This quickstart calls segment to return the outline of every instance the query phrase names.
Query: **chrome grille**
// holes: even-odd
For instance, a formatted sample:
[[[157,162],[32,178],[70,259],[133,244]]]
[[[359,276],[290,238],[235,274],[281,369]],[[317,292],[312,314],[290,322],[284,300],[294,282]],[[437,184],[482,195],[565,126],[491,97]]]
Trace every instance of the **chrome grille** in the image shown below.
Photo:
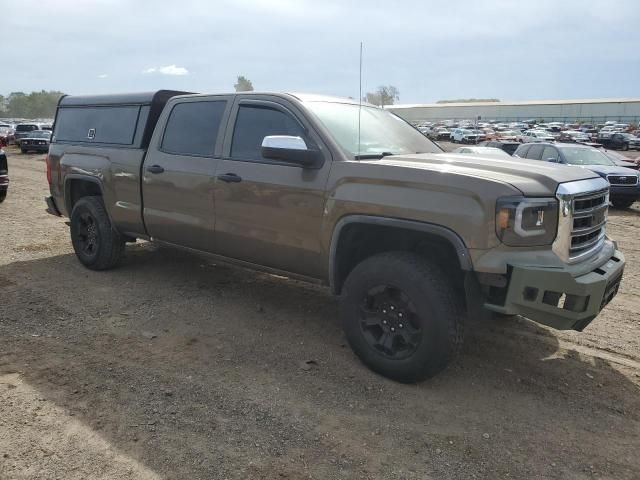
[[[604,242],[608,207],[608,189],[604,189],[599,191],[586,194],[579,194],[575,196],[573,201],[571,239],[569,250],[569,258],[572,259],[594,250]]]
[[[560,203],[560,207],[557,236],[553,244],[553,251],[567,263],[576,263],[598,252],[604,244],[606,239],[606,228],[609,198],[609,184],[604,178],[594,178],[590,179],[564,183],[559,185],[556,195]]]
[[[613,185],[638,185],[638,177],[635,173],[628,175],[610,175],[607,177],[610,184]]]

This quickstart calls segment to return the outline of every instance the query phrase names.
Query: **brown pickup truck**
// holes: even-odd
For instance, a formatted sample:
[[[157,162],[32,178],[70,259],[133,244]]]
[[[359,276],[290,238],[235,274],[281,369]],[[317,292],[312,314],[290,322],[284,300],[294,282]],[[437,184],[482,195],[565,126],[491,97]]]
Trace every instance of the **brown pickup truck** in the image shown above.
[[[102,271],[118,264],[127,243],[141,239],[210,254],[233,263],[327,285],[340,298],[345,333],[357,356],[375,372],[409,383],[438,373],[450,362],[462,343],[464,319],[490,312],[505,315],[521,315],[555,328],[582,330],[618,292],[625,259],[605,233],[609,199],[607,181],[587,170],[532,161],[448,154],[400,118],[380,108],[343,99],[306,95],[249,93],[220,95],[198,95],[167,91],[157,93],[61,98],[46,166],[51,195],[46,199],[49,213],[70,217],[71,240],[78,258],[86,267]]]

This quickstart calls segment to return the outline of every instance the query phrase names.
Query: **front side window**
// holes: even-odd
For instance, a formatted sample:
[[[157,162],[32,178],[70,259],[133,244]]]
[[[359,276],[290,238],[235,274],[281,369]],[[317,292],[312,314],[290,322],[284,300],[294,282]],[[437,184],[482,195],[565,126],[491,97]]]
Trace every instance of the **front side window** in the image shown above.
[[[180,103],[174,106],[167,122],[161,148],[163,152],[182,155],[213,156],[219,129],[226,106],[226,101],[203,101],[201,102],[190,102]]]
[[[303,128],[292,116],[280,110],[264,106],[250,105],[240,105],[237,116],[234,129],[231,150],[231,157],[236,159],[253,160],[272,162],[272,160],[262,157],[261,148],[264,137],[274,135],[280,135],[305,137]]]

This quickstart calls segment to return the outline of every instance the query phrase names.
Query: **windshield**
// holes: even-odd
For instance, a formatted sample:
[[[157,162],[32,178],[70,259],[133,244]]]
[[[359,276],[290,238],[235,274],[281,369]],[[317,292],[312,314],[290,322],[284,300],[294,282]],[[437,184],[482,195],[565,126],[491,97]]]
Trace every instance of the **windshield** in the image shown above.
[[[360,118],[360,146],[358,146],[358,117],[359,105],[353,104],[330,102],[306,102],[305,104],[319,119],[330,132],[334,138],[347,153],[354,156],[393,154],[428,153],[441,153],[440,148],[403,120],[387,111],[376,107],[362,106]]]
[[[595,149],[585,148],[562,148],[562,152],[568,164],[575,165],[603,165],[614,166],[615,164],[601,152]]]
[[[38,130],[38,129],[37,125],[22,124],[17,126],[16,129],[17,132],[29,132],[34,130]]]

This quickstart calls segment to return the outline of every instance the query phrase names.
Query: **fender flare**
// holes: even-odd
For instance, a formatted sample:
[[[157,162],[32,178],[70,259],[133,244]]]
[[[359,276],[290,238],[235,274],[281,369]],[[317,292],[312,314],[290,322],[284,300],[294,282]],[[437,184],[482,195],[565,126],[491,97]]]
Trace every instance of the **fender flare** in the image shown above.
[[[71,216],[71,194],[70,190],[71,180],[79,180],[91,182],[97,185],[101,192],[102,197],[104,198],[104,187],[101,181],[96,177],[88,175],[78,174],[67,174],[64,179],[64,198],[65,208],[69,217]],[[110,218],[110,212],[107,212]]]
[[[417,221],[393,218],[357,214],[343,217],[337,222],[332,235],[329,256],[329,282],[332,292],[336,294],[338,281],[337,276],[336,259],[338,244],[343,228],[354,223],[373,225],[410,230],[431,234],[442,238],[448,242],[454,249],[458,258],[462,270],[467,271],[472,271],[473,269],[471,258],[468,250],[463,240],[457,233],[450,229],[441,225]]]

